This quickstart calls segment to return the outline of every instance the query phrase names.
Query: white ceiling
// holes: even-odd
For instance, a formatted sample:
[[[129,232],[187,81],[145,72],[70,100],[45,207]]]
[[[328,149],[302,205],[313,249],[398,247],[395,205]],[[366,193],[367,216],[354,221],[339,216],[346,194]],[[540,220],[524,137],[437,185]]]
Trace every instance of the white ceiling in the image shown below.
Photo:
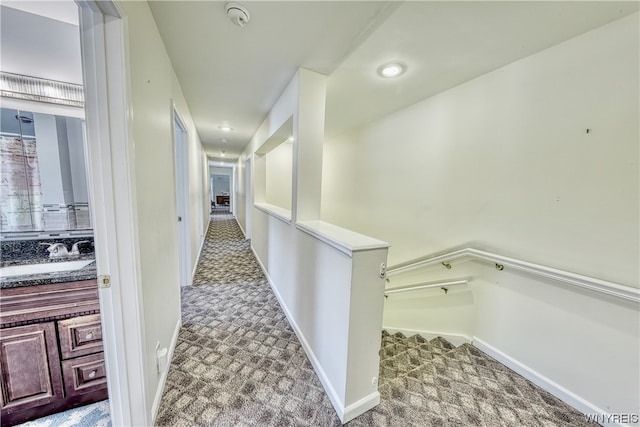
[[[225,15],[224,2],[149,1],[151,9],[182,87],[203,144],[212,157],[218,157],[223,149],[228,159],[237,156],[246,145],[298,67],[305,67],[328,75],[326,134],[330,136],[398,110],[440,92],[638,10],[638,2],[586,1],[551,2],[541,1],[468,1],[420,1],[398,2],[364,1],[272,1],[242,2],[251,12],[251,21],[243,29],[233,26]],[[379,65],[392,59],[400,60],[408,65],[407,73],[396,79],[382,79],[375,73]],[[227,123],[236,130],[226,135],[217,127]]]
[[[250,10],[251,22],[243,28],[235,27],[225,15],[225,2],[213,1],[190,2],[172,1],[149,1],[150,6],[177,75],[202,141],[212,154],[225,150],[232,157],[241,152],[300,65],[326,74],[330,73],[395,7],[388,2],[307,2],[303,1],[273,2],[269,1],[241,2]],[[226,123],[236,130],[227,135],[217,128]],[[222,138],[229,141],[225,144],[221,143]]]
[[[243,3],[251,12],[251,21],[244,29],[232,25],[225,15],[223,1],[183,1],[151,0],[149,4],[188,103],[202,142],[213,159],[224,149],[227,162],[242,151],[298,67],[305,67],[328,75],[326,135],[330,136],[378,118],[507,64],[637,11],[639,3],[624,1],[408,1],[248,1]],[[77,7],[73,0],[33,1],[1,0],[3,6],[77,25]],[[378,66],[390,60],[400,60],[408,65],[407,73],[396,79],[382,79],[375,73]],[[8,38],[3,36],[3,67],[24,61],[10,61]],[[80,73],[76,76],[42,76],[67,81],[80,82]],[[235,131],[225,135],[218,127],[223,124],[231,125]],[[4,30],[16,22],[5,20]],[[37,67],[47,71],[56,67]],[[62,60],[65,64],[79,61]],[[26,49],[16,49],[21,55]]]
[[[1,3],[4,6],[56,20],[78,26],[79,22],[79,14],[77,4],[72,0],[2,0]]]
[[[368,122],[432,96],[437,93],[482,75],[627,15],[638,10],[638,2],[554,1],[477,1],[461,2],[414,1],[404,3],[328,77],[328,85],[325,134],[329,136]],[[383,79],[376,74],[377,67],[391,60],[398,60],[408,64],[407,72],[396,79]]]

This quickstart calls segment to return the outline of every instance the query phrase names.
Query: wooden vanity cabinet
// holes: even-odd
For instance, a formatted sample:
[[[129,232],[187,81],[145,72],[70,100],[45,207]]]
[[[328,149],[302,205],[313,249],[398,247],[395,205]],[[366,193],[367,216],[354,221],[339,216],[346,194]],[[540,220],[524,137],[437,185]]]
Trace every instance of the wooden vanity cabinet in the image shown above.
[[[50,403],[63,397],[63,387],[54,321],[0,330],[0,373],[2,382],[1,405],[3,412],[12,412],[29,407],[33,407]]]
[[[0,390],[1,424],[5,427],[58,412],[77,406],[107,398],[107,387],[103,351],[97,284],[95,280],[5,289],[0,289]]]

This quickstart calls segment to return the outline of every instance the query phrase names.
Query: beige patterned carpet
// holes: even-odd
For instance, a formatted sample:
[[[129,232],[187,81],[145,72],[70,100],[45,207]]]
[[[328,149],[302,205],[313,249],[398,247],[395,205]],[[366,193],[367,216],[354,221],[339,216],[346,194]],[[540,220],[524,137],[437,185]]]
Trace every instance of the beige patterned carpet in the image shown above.
[[[336,426],[341,425],[312,367],[269,286],[237,224],[230,215],[216,214],[212,218],[193,286],[182,290],[183,325],[171,365],[156,424],[167,426]],[[349,422],[348,426],[582,426],[588,424],[582,415],[470,345],[464,345],[456,348],[441,338],[429,341],[417,336],[390,335],[382,332],[380,383],[381,405]]]

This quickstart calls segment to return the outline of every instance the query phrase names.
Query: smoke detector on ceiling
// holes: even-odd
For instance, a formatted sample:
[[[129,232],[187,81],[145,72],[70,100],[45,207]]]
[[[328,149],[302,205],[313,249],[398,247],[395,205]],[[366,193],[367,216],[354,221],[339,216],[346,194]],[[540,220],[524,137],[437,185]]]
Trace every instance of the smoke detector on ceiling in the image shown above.
[[[242,5],[234,2],[230,2],[225,5],[225,10],[227,15],[233,24],[239,27],[244,27],[248,23],[250,19],[250,15],[248,10]]]

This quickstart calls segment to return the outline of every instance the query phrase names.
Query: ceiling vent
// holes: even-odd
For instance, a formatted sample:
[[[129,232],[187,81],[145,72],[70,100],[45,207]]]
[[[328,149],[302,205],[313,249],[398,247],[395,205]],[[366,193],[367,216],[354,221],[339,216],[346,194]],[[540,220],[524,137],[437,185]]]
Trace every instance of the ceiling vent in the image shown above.
[[[226,4],[225,7],[226,13],[229,18],[233,24],[239,27],[244,27],[248,23],[250,19],[250,15],[248,10],[242,5],[238,3],[231,2]]]

